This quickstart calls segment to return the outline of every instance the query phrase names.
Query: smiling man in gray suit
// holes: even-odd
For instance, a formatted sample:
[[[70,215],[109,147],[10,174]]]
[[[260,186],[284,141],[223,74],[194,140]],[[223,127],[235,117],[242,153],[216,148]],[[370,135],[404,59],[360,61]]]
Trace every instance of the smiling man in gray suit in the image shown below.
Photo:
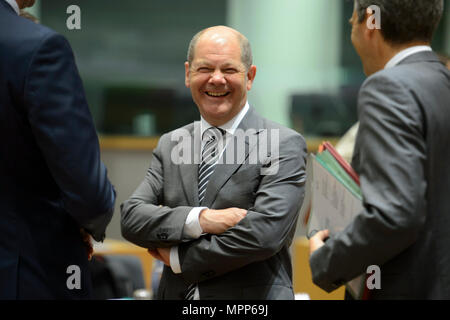
[[[328,236],[327,230],[317,233],[310,241],[311,254],[310,261],[314,282],[327,291],[331,291],[360,274],[365,273],[368,266],[377,264],[381,269],[381,288],[369,291],[372,299],[450,299],[450,196],[450,73],[430,48],[432,37],[443,12],[443,0],[356,0],[352,20],[352,41],[362,60],[365,72],[369,76],[359,92],[358,107],[360,126],[356,141],[352,163],[360,177],[364,209],[344,231],[323,242]],[[366,9],[372,5],[378,6],[381,11],[381,29],[373,29]]]
[[[191,124],[162,136],[153,154],[151,166],[144,180],[131,197],[122,206],[122,234],[127,240],[149,249],[150,253],[165,264],[157,297],[161,299],[293,299],[292,270],[289,248],[294,234],[299,209],[304,196],[306,144],[298,133],[260,117],[247,101],[247,91],[251,89],[256,73],[248,40],[237,31],[227,27],[218,26],[203,30],[193,37],[189,47],[188,60],[185,64],[185,81],[201,114],[201,121]]]

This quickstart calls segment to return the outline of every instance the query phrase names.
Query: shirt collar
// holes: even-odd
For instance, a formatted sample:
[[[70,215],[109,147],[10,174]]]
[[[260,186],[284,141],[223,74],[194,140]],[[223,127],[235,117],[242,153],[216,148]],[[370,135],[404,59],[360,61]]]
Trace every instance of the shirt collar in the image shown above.
[[[5,0],[14,10],[18,15],[20,14],[20,10],[16,1],[14,0]]]
[[[224,130],[228,133],[232,135],[234,135],[234,133],[249,109],[249,104],[246,100],[246,104],[238,114],[226,123],[218,127]],[[201,136],[203,136],[203,133],[208,129],[213,126],[206,121],[202,116],[201,118]]]
[[[391,68],[397,65],[409,56],[419,52],[426,51],[432,51],[431,47],[429,46],[423,45],[421,46],[416,46],[410,47],[401,51],[398,53],[385,65],[385,69]]]

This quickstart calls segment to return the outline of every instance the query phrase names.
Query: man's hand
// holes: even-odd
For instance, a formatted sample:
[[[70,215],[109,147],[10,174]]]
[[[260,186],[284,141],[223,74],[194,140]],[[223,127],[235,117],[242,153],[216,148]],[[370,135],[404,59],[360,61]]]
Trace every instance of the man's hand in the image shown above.
[[[202,228],[203,232],[211,234],[220,234],[233,227],[246,216],[247,210],[236,208],[229,208],[220,210],[206,209],[202,210],[199,216],[199,221]]]
[[[82,227],[80,230],[80,232],[81,236],[87,252],[88,258],[88,260],[91,260],[93,255],[94,250],[93,249],[92,238],[90,234],[86,232]]]
[[[309,243],[310,251],[310,255],[315,251],[324,245],[326,243],[324,242],[329,236],[329,230],[323,230],[318,232],[314,235],[314,236],[310,238]]]
[[[161,261],[166,265],[170,267],[170,248],[158,248],[156,249],[148,249],[148,251],[152,256],[154,258]]]

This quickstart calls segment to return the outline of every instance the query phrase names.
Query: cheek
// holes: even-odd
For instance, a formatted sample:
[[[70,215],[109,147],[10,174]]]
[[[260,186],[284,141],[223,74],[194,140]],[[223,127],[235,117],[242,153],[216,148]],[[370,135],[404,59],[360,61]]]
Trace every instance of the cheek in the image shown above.
[[[351,41],[356,51],[359,53],[359,41],[357,33],[354,31],[351,36]]]
[[[197,75],[192,77],[188,79],[189,87],[192,89],[200,90],[202,88],[207,84],[209,77],[205,75]]]
[[[234,92],[238,92],[241,94],[245,93],[246,91],[250,90],[250,89],[252,85],[251,81],[248,80],[246,76],[245,78],[238,78],[228,79],[228,82],[231,87],[232,87]]]

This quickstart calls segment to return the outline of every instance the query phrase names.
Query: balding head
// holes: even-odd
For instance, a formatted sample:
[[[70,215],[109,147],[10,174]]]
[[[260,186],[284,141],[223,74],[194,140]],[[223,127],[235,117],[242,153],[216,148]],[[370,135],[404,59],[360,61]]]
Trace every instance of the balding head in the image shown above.
[[[202,30],[195,35],[190,42],[187,55],[187,60],[191,66],[194,59],[196,46],[201,39],[207,38],[211,40],[220,41],[224,41],[233,37],[239,44],[241,52],[241,60],[248,71],[252,64],[252,53],[250,43],[246,37],[236,30],[226,26],[214,26]]]
[[[251,89],[256,73],[256,66],[252,65],[251,56],[247,39],[234,29],[222,26],[215,26],[201,31],[192,39],[188,56],[188,60],[185,64],[185,81],[186,87],[190,88],[193,99],[197,105],[202,116],[208,123],[214,126],[220,126],[231,120],[245,106],[247,99],[247,92]]]

